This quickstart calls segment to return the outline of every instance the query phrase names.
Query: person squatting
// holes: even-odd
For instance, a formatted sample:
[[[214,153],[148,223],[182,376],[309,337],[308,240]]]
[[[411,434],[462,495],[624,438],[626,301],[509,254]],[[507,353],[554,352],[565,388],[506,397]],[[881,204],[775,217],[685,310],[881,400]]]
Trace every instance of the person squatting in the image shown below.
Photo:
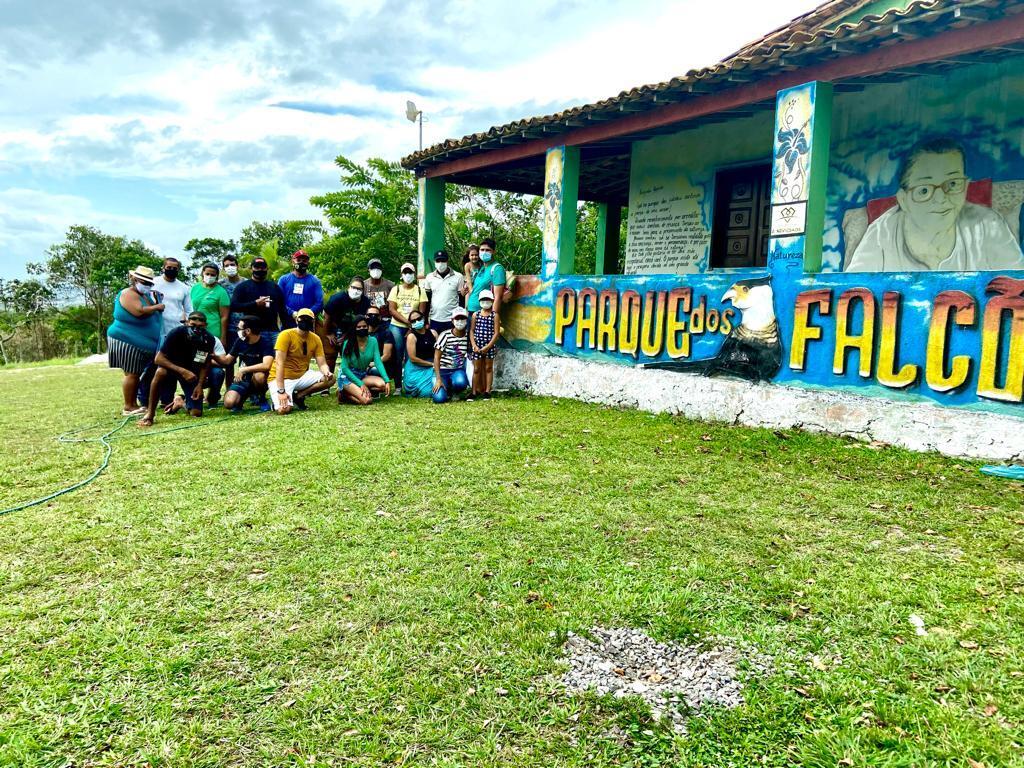
[[[269,266],[263,258],[252,259],[250,279],[241,279],[235,256],[201,266],[200,282],[190,287],[179,279],[181,264],[176,258],[165,258],[161,275],[143,265],[128,273],[128,286],[118,294],[108,332],[108,366],[122,370],[123,416],[138,415],[140,428],[153,425],[158,408],[169,415],[185,408],[193,417],[218,404],[224,387],[224,407],[237,413],[247,404],[280,414],[306,409],[308,396],[329,391],[336,383],[338,404],[366,405],[400,391],[408,397],[431,397],[435,403],[491,397],[500,326],[499,312],[509,281],[505,268],[496,260],[495,240],[488,238],[466,250],[462,271],[453,269],[445,249],[434,253],[435,269],[419,281],[413,263],[402,264],[398,283],[385,279],[381,260],[370,259],[366,277],[353,277],[346,288],[324,300],[323,284],[310,271],[310,256],[300,249],[291,256],[292,269],[275,281],[269,278]]]

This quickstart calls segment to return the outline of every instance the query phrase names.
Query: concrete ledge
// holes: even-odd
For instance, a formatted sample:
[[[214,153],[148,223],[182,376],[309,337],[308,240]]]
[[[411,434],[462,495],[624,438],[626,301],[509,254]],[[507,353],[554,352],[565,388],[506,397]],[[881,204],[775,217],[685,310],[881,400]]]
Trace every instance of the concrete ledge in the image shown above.
[[[949,456],[1024,461],[1024,419],[967,410],[895,401],[840,392],[751,383],[730,378],[706,378],[695,375],[610,365],[573,358],[535,354],[503,349],[496,360],[496,386],[518,389],[537,394],[633,408],[656,413],[671,413],[689,418],[771,428],[797,428],[901,446],[916,451],[935,451]]]

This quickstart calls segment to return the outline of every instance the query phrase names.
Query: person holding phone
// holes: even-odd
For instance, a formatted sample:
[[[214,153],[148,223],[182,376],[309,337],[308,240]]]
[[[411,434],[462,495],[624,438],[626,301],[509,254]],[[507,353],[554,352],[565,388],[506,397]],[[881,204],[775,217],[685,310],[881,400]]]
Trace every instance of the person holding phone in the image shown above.
[[[291,319],[287,311],[282,291],[278,284],[268,278],[269,268],[267,261],[261,257],[255,257],[251,264],[251,279],[244,280],[235,288],[231,302],[231,312],[257,316],[262,333],[273,345],[280,330],[289,326]]]

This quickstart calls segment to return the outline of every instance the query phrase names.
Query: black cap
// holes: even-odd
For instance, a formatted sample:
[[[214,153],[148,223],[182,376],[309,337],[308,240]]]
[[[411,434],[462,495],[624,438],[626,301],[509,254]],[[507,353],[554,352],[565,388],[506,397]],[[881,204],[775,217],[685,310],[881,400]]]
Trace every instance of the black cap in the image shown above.
[[[367,268],[371,269],[375,267],[383,269],[383,265],[380,259],[374,258],[368,261]]]
[[[434,254],[433,258],[435,262],[440,261],[449,261],[449,253],[445,250],[439,250]]]

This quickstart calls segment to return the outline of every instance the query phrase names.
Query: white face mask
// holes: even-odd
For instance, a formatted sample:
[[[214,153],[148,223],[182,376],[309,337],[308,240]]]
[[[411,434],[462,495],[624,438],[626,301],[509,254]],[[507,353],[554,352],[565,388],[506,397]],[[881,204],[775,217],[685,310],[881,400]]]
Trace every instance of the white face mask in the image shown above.
[[[480,301],[480,307],[483,309],[488,310],[493,307],[493,301],[488,300]]]
[[[238,329],[237,333],[240,340],[245,341],[246,339],[246,331],[243,329]]]
[[[210,275],[208,274],[203,276],[203,280],[206,285],[210,286],[214,285],[217,281],[217,275]]]
[[[412,284],[415,280],[415,275],[410,273],[402,273],[402,281],[408,285]]]
[[[348,288],[348,296],[353,300],[357,300],[362,297],[362,290],[357,288]]]
[[[458,330],[462,330],[466,328],[467,324],[466,320],[453,320],[453,327]]]
[[[436,265],[436,271],[440,274],[444,274],[448,272],[449,267],[447,262],[438,262]]]
[[[224,271],[228,277],[232,277],[236,276],[238,272],[237,266],[225,266]]]
[[[137,291],[142,295],[148,296],[152,294],[153,286],[139,282],[138,281],[135,285]]]
[[[383,274],[381,269],[374,268],[369,270],[370,277],[374,280],[379,280]]]

